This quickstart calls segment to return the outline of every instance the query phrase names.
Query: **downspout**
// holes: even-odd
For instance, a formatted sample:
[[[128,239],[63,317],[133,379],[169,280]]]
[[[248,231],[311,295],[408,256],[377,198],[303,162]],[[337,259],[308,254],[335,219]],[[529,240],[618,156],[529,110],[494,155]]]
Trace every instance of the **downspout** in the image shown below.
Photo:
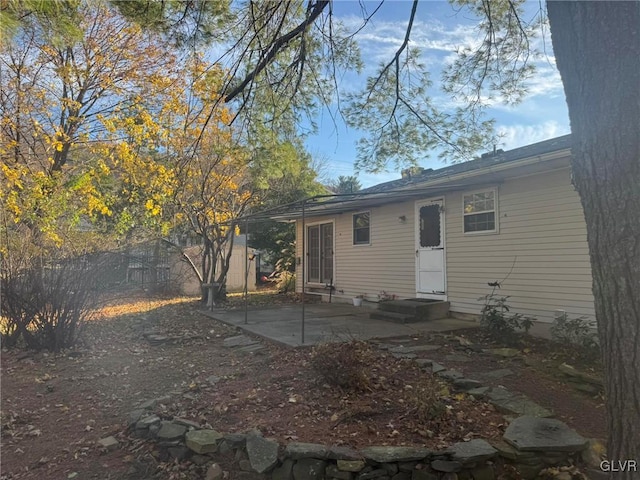
[[[305,342],[305,277],[306,255],[305,222],[305,216],[306,198],[302,203],[302,247],[301,268],[301,272],[302,276],[301,280],[302,290],[302,300],[301,323],[301,343],[304,344]]]
[[[244,321],[245,325],[248,324],[248,281],[249,265],[248,252],[248,242],[249,238],[248,235],[249,221],[248,216],[245,222],[245,260],[244,265],[245,275],[244,282],[245,280],[244,289]]]

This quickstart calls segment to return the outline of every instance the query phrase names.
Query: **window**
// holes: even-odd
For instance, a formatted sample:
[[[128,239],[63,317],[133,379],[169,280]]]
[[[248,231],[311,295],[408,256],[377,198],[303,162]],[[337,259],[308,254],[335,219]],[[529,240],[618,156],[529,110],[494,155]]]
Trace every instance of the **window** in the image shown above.
[[[496,209],[497,197],[495,189],[487,191],[470,193],[463,195],[464,233],[487,232],[496,232]]]
[[[353,214],[353,245],[366,245],[370,244],[370,212],[362,212],[364,213]]]
[[[333,262],[334,258],[333,245],[333,223],[324,223],[307,227],[307,254],[308,260],[307,281],[311,283],[325,283],[333,281]]]

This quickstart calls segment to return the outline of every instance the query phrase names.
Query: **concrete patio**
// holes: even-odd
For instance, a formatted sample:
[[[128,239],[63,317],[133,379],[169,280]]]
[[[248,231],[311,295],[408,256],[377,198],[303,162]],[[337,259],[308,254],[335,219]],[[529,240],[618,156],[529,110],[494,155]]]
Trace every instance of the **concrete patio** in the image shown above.
[[[302,306],[298,304],[285,306],[249,308],[246,322],[244,309],[232,310],[217,309],[202,312],[207,315],[226,324],[238,327],[247,332],[252,333],[282,344],[294,347],[312,345],[323,342],[355,339],[362,340],[393,337],[477,327],[478,323],[450,318],[425,322],[398,324],[382,320],[370,319],[369,314],[374,310],[366,307],[356,307],[346,304],[313,303],[305,305],[304,337],[303,341]]]

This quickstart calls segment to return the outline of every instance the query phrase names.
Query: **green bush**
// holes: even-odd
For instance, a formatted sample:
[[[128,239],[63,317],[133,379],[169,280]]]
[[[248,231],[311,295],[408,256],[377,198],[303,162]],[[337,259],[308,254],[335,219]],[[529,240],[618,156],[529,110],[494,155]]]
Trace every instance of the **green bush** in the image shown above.
[[[567,345],[574,345],[577,349],[580,356],[587,360],[594,360],[599,358],[600,351],[595,328],[595,323],[585,317],[580,317],[569,319],[566,314],[556,318],[550,329],[551,334],[554,341]]]
[[[515,341],[520,332],[528,332],[533,324],[533,319],[517,313],[511,314],[509,305],[507,303],[509,296],[498,296],[492,293],[478,299],[483,300],[485,303],[481,311],[481,324],[494,339],[509,343]]]

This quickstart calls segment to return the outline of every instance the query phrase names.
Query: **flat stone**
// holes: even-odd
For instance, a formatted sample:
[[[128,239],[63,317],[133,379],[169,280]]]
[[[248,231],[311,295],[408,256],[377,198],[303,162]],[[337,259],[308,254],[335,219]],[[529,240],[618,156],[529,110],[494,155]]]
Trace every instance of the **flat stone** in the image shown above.
[[[264,345],[257,343],[249,345],[240,347],[236,349],[237,352],[247,354],[254,354],[266,349]]]
[[[489,397],[490,401],[496,408],[504,413],[509,413],[511,414],[545,418],[553,416],[553,412],[539,405],[523,395],[517,395],[505,398],[491,398],[491,391],[486,394]]]
[[[340,470],[336,465],[330,464],[326,466],[325,473],[325,478],[332,478],[340,480],[352,480],[355,473]]]
[[[204,429],[202,430],[193,430],[186,433],[185,439],[186,446],[198,454],[203,454],[216,452],[218,448],[218,442],[223,438],[223,434],[211,429]]]
[[[305,458],[297,461],[293,467],[292,471],[294,480],[320,480],[324,478],[325,473],[326,461],[312,458]]]
[[[455,444],[448,448],[446,452],[451,454],[453,460],[466,464],[485,461],[494,457],[498,454],[497,450],[486,441],[481,439],[475,439],[468,442],[460,442]]]
[[[418,356],[414,353],[393,353],[391,354],[394,358],[403,359],[414,359]]]
[[[193,429],[199,429],[201,428],[199,423],[186,419],[178,417],[174,417],[172,420],[173,423],[187,427]]]
[[[375,446],[371,447],[367,447],[360,450],[365,459],[380,463],[404,462],[417,460],[421,460],[428,456],[431,452],[427,448],[395,446]]]
[[[201,466],[212,461],[211,457],[205,456],[206,455],[193,454],[191,458],[191,462],[197,465]]]
[[[342,471],[358,473],[365,467],[365,462],[362,460],[345,460],[337,459],[337,468]]]
[[[370,471],[364,471],[356,476],[358,480],[370,480],[384,477],[388,477],[388,472],[382,468],[377,468],[379,469],[374,469]]]
[[[249,435],[246,439],[246,450],[252,469],[259,473],[265,473],[278,463],[278,443],[274,441],[267,439],[257,435]]]
[[[275,468],[271,473],[271,480],[292,480],[293,476],[292,470],[295,462],[292,459],[288,458],[283,461],[281,465]]]
[[[467,391],[468,394],[478,398],[483,398],[487,395],[486,394],[490,389],[490,387],[480,387],[472,389],[471,389]]]
[[[187,428],[181,425],[175,424],[169,421],[162,421],[160,427],[160,428],[156,435],[160,441],[168,441],[181,439],[187,431]]]
[[[222,469],[218,464],[214,463],[208,469],[205,478],[205,480],[221,480],[223,477],[224,473]]]
[[[224,346],[229,348],[236,347],[252,345],[257,344],[258,342],[245,335],[239,335],[237,336],[229,337],[224,339],[223,344]]]
[[[509,460],[514,460],[518,461],[522,459],[531,458],[535,457],[537,455],[533,452],[523,452],[515,448],[502,440],[492,439],[490,443],[497,451],[500,456]]]
[[[329,459],[338,460],[344,460],[353,461],[362,460],[362,455],[358,451],[348,447],[340,446],[332,446],[329,448],[328,457]]]
[[[603,380],[600,378],[590,374],[580,371],[569,365],[565,363],[562,364],[557,367],[560,371],[569,376],[577,378],[585,382],[600,386],[601,388],[603,385]]]
[[[101,439],[97,442],[100,447],[105,449],[109,451],[113,450],[117,448],[119,444],[118,440],[114,437],[113,436],[109,436]]]
[[[129,413],[128,424],[131,427],[135,425],[143,416],[148,414],[148,411],[142,408],[139,408],[134,410]]]
[[[411,480],[438,480],[438,476],[437,475],[422,469],[422,470],[415,469],[412,471],[412,475]]]
[[[239,433],[226,433],[223,437],[225,442],[228,443],[231,448],[244,448],[247,436],[247,434]]]
[[[544,468],[543,464],[530,465],[518,464],[515,467],[518,472],[521,476],[523,480],[533,480],[537,478],[540,472]]]
[[[442,378],[452,381],[461,378],[463,378],[463,374],[461,372],[454,370],[443,370],[445,371],[441,371],[437,372],[437,375]]]
[[[387,349],[393,353],[409,353],[426,352],[430,352],[440,350],[442,347],[439,345],[418,345],[414,346],[397,346]]]
[[[488,353],[505,358],[511,358],[519,355],[520,351],[516,349],[512,348],[498,348],[494,349],[491,349],[487,350]]]
[[[432,366],[433,360],[429,359],[418,358],[414,360],[419,366],[423,368]]]
[[[465,378],[460,378],[453,381],[453,386],[457,389],[467,391],[483,386],[481,382],[476,380]]]
[[[144,417],[138,421],[135,425],[136,429],[148,429],[152,425],[160,422],[162,420],[156,415],[152,414]]]
[[[462,469],[462,463],[455,461],[439,460],[435,460],[431,462],[431,469],[442,472],[449,472],[453,473],[458,472]]]
[[[324,459],[328,457],[328,449],[324,445],[312,443],[292,442],[287,445],[284,455],[296,460],[303,458],[309,458]]]
[[[391,477],[391,480],[411,480],[411,474],[412,473],[403,471],[397,473]]]
[[[465,355],[455,354],[450,354],[445,356],[445,360],[448,362],[464,363],[469,362],[473,360],[471,357]]]
[[[500,379],[514,374],[514,373],[511,369],[505,368],[503,369],[499,369],[493,370],[479,374],[477,374],[483,378],[492,379]]]
[[[448,369],[436,362],[432,362],[432,373],[436,374],[442,371],[446,371]]]
[[[543,418],[539,418],[531,416],[525,416],[515,419],[507,428],[503,437],[505,441],[522,451],[549,451],[578,452],[583,450],[587,447],[588,441],[565,424],[557,419]]]
[[[210,375],[212,376],[207,377],[206,381],[211,385],[214,385],[218,383],[221,379],[221,378],[215,375]]]
[[[473,480],[495,480],[495,472],[493,467],[488,465],[483,465],[473,468],[471,473]]]

